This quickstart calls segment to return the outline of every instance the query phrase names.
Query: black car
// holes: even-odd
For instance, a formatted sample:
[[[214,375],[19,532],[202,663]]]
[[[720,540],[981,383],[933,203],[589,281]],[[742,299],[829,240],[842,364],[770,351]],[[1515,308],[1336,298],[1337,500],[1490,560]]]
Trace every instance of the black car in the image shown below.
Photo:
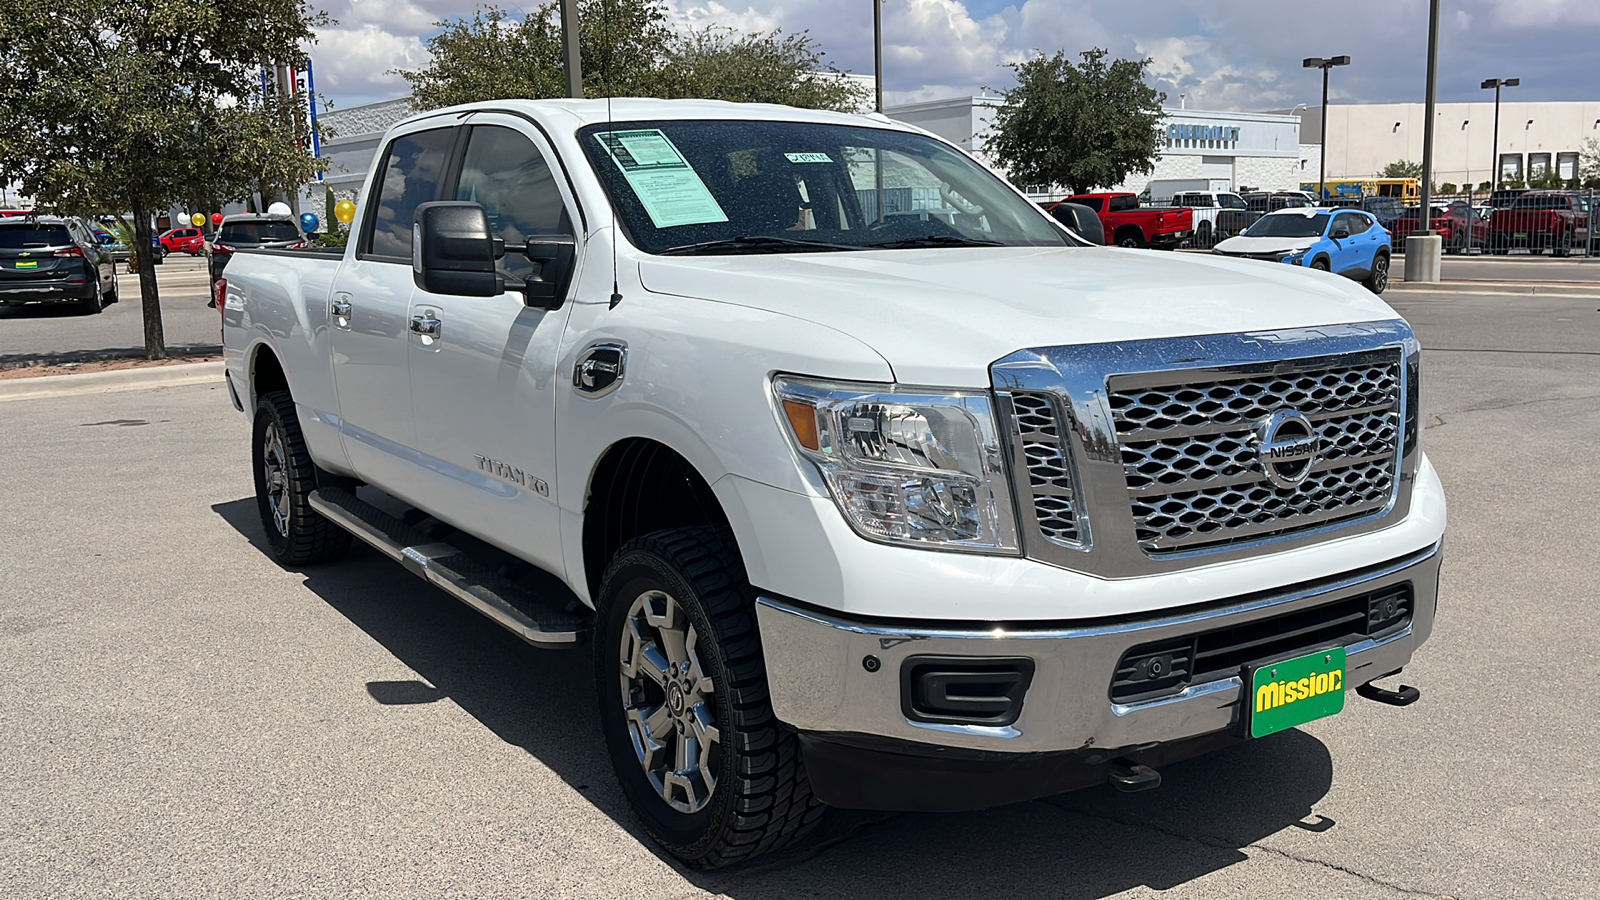
[[[105,304],[118,300],[115,264],[112,254],[95,237],[91,228],[79,219],[42,216],[0,219],[0,304],[13,305],[36,303],[75,303],[86,313],[94,314],[102,311]]]
[[[286,217],[249,214],[240,214],[225,218],[212,245],[210,273],[212,279],[219,278],[234,251],[252,249],[297,249],[306,245],[306,238],[294,220]]]

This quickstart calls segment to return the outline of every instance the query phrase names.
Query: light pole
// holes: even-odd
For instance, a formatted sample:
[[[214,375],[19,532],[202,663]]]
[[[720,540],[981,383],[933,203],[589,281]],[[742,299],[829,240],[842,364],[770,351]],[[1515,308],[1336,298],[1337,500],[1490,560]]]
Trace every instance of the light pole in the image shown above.
[[[882,45],[882,0],[872,0],[874,8],[874,57],[875,63],[874,70],[876,97],[875,111],[882,114],[884,109],[883,94]]]
[[[1327,111],[1329,80],[1329,72],[1332,67],[1350,65],[1351,57],[1346,55],[1329,58],[1307,58],[1303,60],[1303,68],[1320,68],[1322,72],[1322,92],[1319,179],[1319,203],[1327,199],[1325,184],[1327,141]]]
[[[1499,116],[1502,88],[1519,86],[1520,78],[1500,79],[1485,79],[1479,86],[1483,89],[1493,89],[1495,93],[1495,105],[1493,133],[1493,154],[1491,172],[1491,191],[1498,187],[1501,181],[1498,138]]]
[[[579,29],[577,0],[561,0],[560,5],[563,47],[563,57],[568,97],[581,99],[584,95],[579,44]],[[607,73],[607,94],[612,90],[609,80],[609,73]]]

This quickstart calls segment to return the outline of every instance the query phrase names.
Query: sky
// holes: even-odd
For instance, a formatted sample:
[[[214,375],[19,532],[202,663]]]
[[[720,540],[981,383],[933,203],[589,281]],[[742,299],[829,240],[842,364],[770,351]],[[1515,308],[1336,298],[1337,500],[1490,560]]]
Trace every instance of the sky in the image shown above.
[[[1320,102],[1320,73],[1300,67],[1303,57],[1351,55],[1353,65],[1333,71],[1330,95],[1333,102],[1420,102],[1424,95],[1428,0],[1071,0],[884,0],[885,90],[889,105],[1005,89],[1014,83],[1006,64],[1037,54],[1105,47],[1115,56],[1152,59],[1148,80],[1176,108],[1181,93],[1189,108],[1253,111]],[[1522,78],[1515,100],[1600,100],[1600,0],[1444,0],[1440,40],[1439,101],[1486,100],[1478,85],[1485,77]],[[479,0],[320,0],[339,24],[323,30],[312,50],[318,92],[339,107],[402,96],[407,87],[391,69],[420,67],[428,61],[425,43],[437,20],[470,15]],[[682,26],[728,25],[747,30],[808,31],[838,68],[862,74],[872,73],[872,0],[668,0],[673,18]]]

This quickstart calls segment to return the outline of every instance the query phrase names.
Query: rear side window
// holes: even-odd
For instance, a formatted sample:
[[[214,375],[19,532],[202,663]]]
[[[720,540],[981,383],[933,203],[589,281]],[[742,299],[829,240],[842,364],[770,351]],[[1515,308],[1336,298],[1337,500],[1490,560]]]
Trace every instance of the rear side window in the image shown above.
[[[365,252],[377,256],[409,260],[411,253],[411,232],[416,209],[420,204],[436,199],[437,189],[455,132],[454,128],[442,128],[402,136],[392,141],[384,157],[375,191],[378,201],[370,222],[370,234],[365,244]]]
[[[1136,197],[1131,196],[1111,197],[1110,201],[1109,211],[1114,212],[1131,210],[1138,208],[1138,202]]]
[[[1102,198],[1080,198],[1067,201],[1087,207],[1098,213],[1102,208]]]
[[[243,221],[223,224],[219,240],[225,243],[260,243],[302,240],[302,235],[293,223],[286,221]]]
[[[0,249],[26,249],[32,247],[64,246],[74,242],[72,237],[66,226],[61,224],[22,224],[0,223]]]
[[[509,245],[500,265],[509,273],[525,278],[532,274],[535,265],[510,248],[526,244],[531,236],[571,235],[571,228],[562,199],[549,167],[535,145],[525,136],[511,129],[497,126],[475,126],[470,132],[455,196],[455,200],[476,202],[484,207],[492,231]]]

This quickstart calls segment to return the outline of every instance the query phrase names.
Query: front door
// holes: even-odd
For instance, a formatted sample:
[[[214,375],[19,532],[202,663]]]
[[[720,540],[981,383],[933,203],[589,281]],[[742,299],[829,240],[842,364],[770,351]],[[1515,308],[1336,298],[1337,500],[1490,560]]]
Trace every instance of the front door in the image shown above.
[[[410,373],[418,446],[428,459],[418,486],[419,504],[453,525],[556,573],[563,570],[556,502],[554,403],[557,355],[570,304],[553,311],[527,306],[518,284],[537,269],[523,252],[530,237],[573,234],[568,199],[546,160],[551,157],[543,141],[518,118],[482,112],[470,119],[456,185],[448,198],[482,204],[492,229],[507,245],[500,266],[511,288],[496,297],[459,297],[415,291],[411,299],[410,319],[418,325],[409,337]]]
[[[351,466],[362,479],[414,503],[408,486],[415,481],[418,457],[408,374],[409,306],[414,287],[410,256],[413,212],[420,203],[435,200],[459,127],[415,131],[395,138],[386,150],[368,193],[372,200],[361,225],[357,248],[342,267],[332,289],[329,312],[340,433]]]

